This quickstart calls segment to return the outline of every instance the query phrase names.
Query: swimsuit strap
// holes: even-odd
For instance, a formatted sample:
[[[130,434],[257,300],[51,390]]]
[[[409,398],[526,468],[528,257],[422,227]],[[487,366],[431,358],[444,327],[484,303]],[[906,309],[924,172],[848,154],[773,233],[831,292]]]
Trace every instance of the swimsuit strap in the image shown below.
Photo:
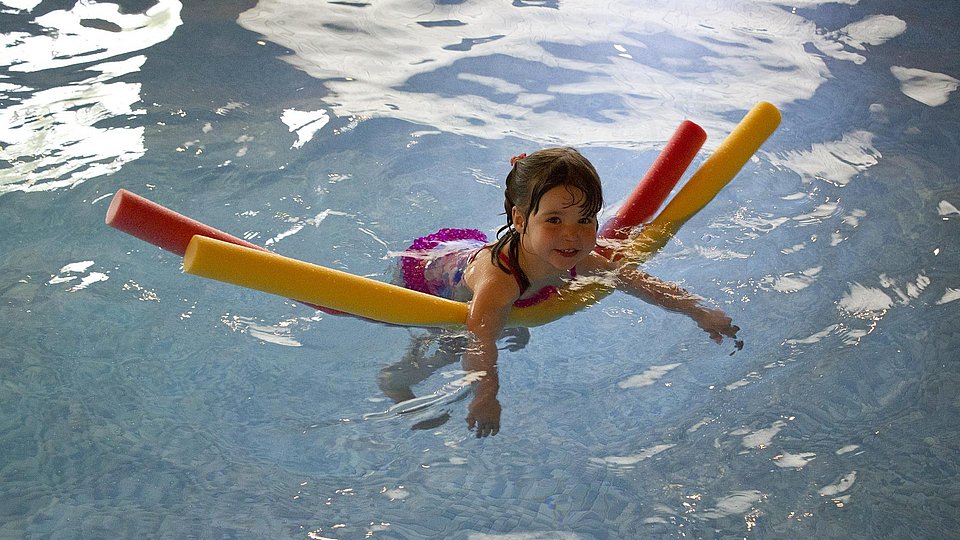
[[[509,271],[510,275],[514,278],[517,283],[521,296],[525,291],[526,289],[523,285],[519,276],[518,272],[514,269],[508,256],[501,251],[498,255],[500,261]]]
[[[534,306],[546,300],[552,295],[558,292],[558,287],[549,285],[542,288],[532,297],[516,300],[513,305],[516,307],[523,308]],[[508,257],[502,251],[499,255],[499,260],[510,270],[510,274],[513,276],[521,290],[519,294],[523,295],[525,291],[521,283],[518,275],[513,268]],[[570,278],[577,278],[577,272],[575,267],[570,269]]]

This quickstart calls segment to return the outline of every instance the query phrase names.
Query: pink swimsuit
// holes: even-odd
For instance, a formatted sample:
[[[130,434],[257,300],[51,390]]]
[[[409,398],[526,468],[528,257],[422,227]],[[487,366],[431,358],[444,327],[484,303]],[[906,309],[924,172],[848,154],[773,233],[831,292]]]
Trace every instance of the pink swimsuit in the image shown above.
[[[464,271],[479,251],[487,245],[487,237],[482,231],[468,229],[453,229],[445,228],[425,237],[417,238],[400,259],[399,263],[404,286],[410,289],[454,300],[467,302],[472,299],[472,292],[462,281]],[[519,299],[514,303],[514,307],[529,307],[541,303],[557,292],[557,287],[551,285],[541,288],[531,297]],[[507,256],[501,253],[500,259],[521,286],[519,276],[513,271]],[[570,277],[576,277],[576,268],[570,270]],[[521,287],[521,296],[526,291]]]

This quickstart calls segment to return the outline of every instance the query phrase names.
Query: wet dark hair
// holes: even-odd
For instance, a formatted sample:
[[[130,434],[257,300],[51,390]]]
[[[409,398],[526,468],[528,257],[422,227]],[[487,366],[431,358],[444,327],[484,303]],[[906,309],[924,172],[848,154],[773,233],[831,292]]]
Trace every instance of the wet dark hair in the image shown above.
[[[520,232],[513,227],[512,210],[516,206],[524,217],[524,224],[529,223],[530,216],[538,211],[541,198],[554,187],[562,186],[579,190],[583,195],[583,201],[576,201],[583,206],[583,217],[596,217],[603,204],[601,181],[593,165],[574,148],[563,147],[543,149],[515,161],[506,181],[504,205],[507,223],[498,230],[497,239],[491,250],[492,262],[505,272],[515,273],[521,286],[521,293],[529,287],[529,280],[519,265]],[[506,252],[510,267],[504,264],[500,257],[502,252]]]

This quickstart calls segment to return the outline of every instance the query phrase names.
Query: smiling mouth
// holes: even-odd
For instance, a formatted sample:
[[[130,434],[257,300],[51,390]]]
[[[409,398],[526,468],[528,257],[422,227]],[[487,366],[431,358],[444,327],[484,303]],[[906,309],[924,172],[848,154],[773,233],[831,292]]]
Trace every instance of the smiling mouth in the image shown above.
[[[576,256],[579,252],[579,250],[573,249],[557,249],[556,252],[562,256],[567,257],[572,257]]]

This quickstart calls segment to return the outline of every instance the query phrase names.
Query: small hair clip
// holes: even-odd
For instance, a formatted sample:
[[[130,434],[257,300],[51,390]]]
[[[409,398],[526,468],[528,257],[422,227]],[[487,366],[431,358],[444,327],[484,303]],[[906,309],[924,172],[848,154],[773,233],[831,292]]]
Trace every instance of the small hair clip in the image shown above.
[[[511,166],[515,166],[517,162],[527,157],[527,153],[522,153],[518,155],[511,158],[510,162]]]

